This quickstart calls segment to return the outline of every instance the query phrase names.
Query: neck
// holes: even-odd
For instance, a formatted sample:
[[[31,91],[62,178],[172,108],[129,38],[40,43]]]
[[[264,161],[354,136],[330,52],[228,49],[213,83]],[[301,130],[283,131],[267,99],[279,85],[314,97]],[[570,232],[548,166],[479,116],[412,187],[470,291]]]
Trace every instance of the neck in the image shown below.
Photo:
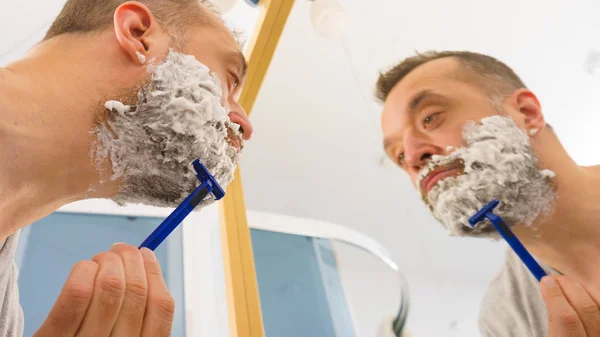
[[[518,226],[515,230],[516,234],[533,254],[549,265],[563,274],[572,276],[585,283],[596,284],[600,278],[600,227],[600,173],[600,166],[592,167],[581,167],[571,160],[562,160],[559,167],[547,167],[557,173],[554,179],[557,195],[553,214],[542,216],[530,227]]]
[[[57,38],[43,43],[34,49],[23,59],[0,70],[0,240],[4,239],[19,229],[49,214],[67,203],[91,197],[106,197],[115,193],[116,187],[110,184],[98,186],[99,174],[90,157],[90,151],[93,140],[90,131],[94,125],[94,114],[111,86],[119,86],[119,79],[113,81],[100,71],[104,68],[101,60],[93,64],[99,66],[95,69],[85,60],[94,60],[93,55],[106,55],[90,48],[77,47],[76,41]]]

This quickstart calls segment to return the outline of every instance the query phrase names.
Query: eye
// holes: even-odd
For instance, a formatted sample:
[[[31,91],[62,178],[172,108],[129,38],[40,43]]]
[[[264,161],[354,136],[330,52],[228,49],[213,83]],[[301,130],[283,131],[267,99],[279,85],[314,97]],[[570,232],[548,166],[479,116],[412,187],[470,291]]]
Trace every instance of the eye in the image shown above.
[[[425,118],[423,121],[424,125],[427,126],[431,125],[433,123],[440,113],[439,112],[430,115],[426,117]]]
[[[397,157],[398,163],[399,165],[403,165],[405,157],[405,154],[404,153],[400,153],[400,155],[398,155],[398,159]]]
[[[233,82],[233,88],[237,88],[240,84],[240,81],[238,76],[234,73],[230,73],[231,78],[232,76]]]

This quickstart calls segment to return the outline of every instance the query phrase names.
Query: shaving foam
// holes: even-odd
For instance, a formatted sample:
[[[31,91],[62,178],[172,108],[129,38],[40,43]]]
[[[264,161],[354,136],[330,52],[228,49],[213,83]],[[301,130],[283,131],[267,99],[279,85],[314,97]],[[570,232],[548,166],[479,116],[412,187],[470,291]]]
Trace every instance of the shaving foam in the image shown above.
[[[241,137],[239,126],[228,119],[228,112],[222,103],[222,87],[216,74],[192,56],[179,53],[171,50],[162,63],[148,67],[150,81],[138,92],[136,105],[127,105],[118,101],[107,101],[104,106],[111,114],[107,121],[101,123],[92,131],[97,140],[93,150],[94,159],[99,167],[109,159],[112,167],[112,180],[122,179],[121,191],[111,199],[119,204],[140,203],[156,206],[172,207],[178,205],[199,183],[191,164],[198,157],[224,189],[233,179],[234,171],[239,160],[239,150],[229,143],[227,137]],[[207,203],[211,201],[213,197],[207,197]]]
[[[122,103],[123,102],[117,101],[107,101],[104,106],[107,110],[111,111],[115,111],[121,114],[123,114],[130,111],[131,107]]]
[[[552,171],[538,168],[538,160],[531,147],[528,135],[516,125],[512,118],[498,115],[482,119],[479,123],[469,122],[464,126],[462,136],[466,145],[445,156],[435,156],[420,173],[417,180],[417,186],[435,168],[457,162],[464,163],[464,174],[440,180],[424,198],[434,216],[448,230],[450,235],[500,238],[492,225],[487,219],[472,229],[467,219],[493,199],[499,199],[500,205],[495,211],[510,227],[519,224],[529,226],[540,216],[549,214],[552,210],[556,196],[550,180],[555,176]]]

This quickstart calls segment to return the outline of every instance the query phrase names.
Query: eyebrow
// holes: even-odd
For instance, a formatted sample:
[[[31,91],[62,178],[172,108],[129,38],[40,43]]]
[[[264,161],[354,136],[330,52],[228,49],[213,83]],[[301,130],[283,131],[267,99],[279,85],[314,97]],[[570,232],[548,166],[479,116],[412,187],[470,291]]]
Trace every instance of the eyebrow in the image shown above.
[[[421,91],[415,95],[410,100],[408,104],[408,110],[411,115],[416,113],[419,107],[426,101],[432,99],[447,99],[447,97],[443,95],[434,92],[430,90],[426,89]],[[386,138],[383,142],[383,149],[387,152],[389,147],[394,143],[394,138]]]
[[[241,70],[241,78],[244,79],[247,73],[248,67],[248,63],[242,51],[238,51],[238,60]]]
[[[411,114],[416,112],[416,111],[421,104],[425,101],[431,99],[446,99],[446,97],[440,94],[438,94],[430,90],[423,90],[417,94],[410,100],[408,105],[408,109]]]

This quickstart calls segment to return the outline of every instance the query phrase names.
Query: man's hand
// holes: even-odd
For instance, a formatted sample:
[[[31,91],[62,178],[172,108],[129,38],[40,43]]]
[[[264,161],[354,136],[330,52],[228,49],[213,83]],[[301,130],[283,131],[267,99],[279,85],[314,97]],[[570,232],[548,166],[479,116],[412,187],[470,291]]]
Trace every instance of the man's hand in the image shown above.
[[[548,314],[548,319],[549,337],[595,337],[600,336],[600,296],[596,293],[590,291],[575,281],[567,277],[562,276],[554,277],[546,276],[541,283],[541,292],[547,308]]]
[[[170,336],[175,307],[174,301],[165,284],[158,261],[151,250],[144,248],[140,251],[135,247],[124,244],[114,244],[110,251],[98,254],[90,261],[81,261],[74,266],[57,300],[48,317],[34,337],[121,337],[166,337]]]

